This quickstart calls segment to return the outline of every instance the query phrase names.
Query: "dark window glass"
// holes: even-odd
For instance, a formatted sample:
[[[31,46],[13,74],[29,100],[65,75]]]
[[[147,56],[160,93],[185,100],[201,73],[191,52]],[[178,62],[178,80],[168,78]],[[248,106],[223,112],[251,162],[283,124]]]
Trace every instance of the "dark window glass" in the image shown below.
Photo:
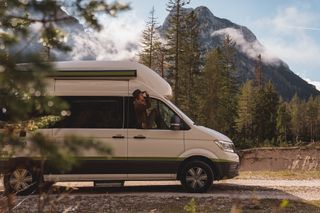
[[[146,118],[150,123],[148,130],[149,129],[171,129],[171,125],[172,119],[176,116],[177,116],[175,112],[172,110],[164,103],[163,102],[153,98],[151,98],[150,103],[151,107],[146,110]],[[134,100],[131,96],[126,99],[126,104],[127,108],[126,113],[126,127],[129,128],[141,128],[141,126],[138,121],[134,108],[134,103],[133,105]],[[185,129],[185,125],[183,121],[181,120],[182,124],[182,128],[180,129]]]
[[[71,114],[55,124],[54,128],[123,128],[123,97],[60,97],[63,99],[69,104]]]

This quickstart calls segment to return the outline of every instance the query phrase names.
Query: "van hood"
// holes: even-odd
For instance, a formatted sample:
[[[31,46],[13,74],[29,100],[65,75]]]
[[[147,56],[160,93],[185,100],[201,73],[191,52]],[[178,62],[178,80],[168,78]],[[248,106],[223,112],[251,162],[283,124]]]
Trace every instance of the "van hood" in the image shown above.
[[[212,129],[202,126],[196,126],[196,128],[202,132],[211,136],[212,136],[213,139],[225,141],[232,142],[232,140],[228,137],[221,133]]]

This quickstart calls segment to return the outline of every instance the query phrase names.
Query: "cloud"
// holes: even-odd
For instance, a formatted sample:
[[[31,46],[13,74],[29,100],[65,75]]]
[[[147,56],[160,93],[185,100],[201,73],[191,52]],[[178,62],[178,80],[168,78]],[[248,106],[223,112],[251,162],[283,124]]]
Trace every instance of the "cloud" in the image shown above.
[[[260,53],[262,57],[262,59],[265,63],[272,64],[278,64],[280,61],[273,55],[266,51],[266,50],[258,40],[256,40],[252,42],[250,42],[245,39],[243,34],[241,30],[233,28],[226,28],[214,32],[210,35],[212,36],[223,35],[221,36],[228,35],[229,35],[234,42],[236,42],[236,46],[244,53],[248,55],[250,57],[254,59],[258,59],[257,58]]]
[[[305,8],[299,8],[291,6],[286,8],[279,8],[275,16],[265,18],[255,21],[253,27],[261,33],[259,40],[260,39],[266,48],[267,52],[282,59],[292,67],[295,72],[304,73],[304,76],[314,76],[311,78],[320,78],[319,74],[315,73],[320,70],[320,62],[319,58],[320,52],[320,43],[318,39],[320,28],[319,24],[320,22],[320,14],[314,13],[311,9]]]
[[[291,32],[286,29],[288,28],[304,30],[307,29],[305,28],[319,30],[319,28],[313,27],[309,27],[318,24],[318,15],[313,13],[309,11],[302,11],[296,7],[290,6],[286,8],[284,8],[278,9],[277,14],[275,17],[269,18],[262,20],[262,22],[266,22],[272,25],[274,30],[283,32],[284,33],[289,33]]]
[[[140,48],[139,44],[141,38],[141,34],[145,26],[145,24],[143,20],[137,18],[133,12],[128,12],[125,14],[121,14],[116,18],[105,16],[98,17],[103,25],[103,29],[99,32],[88,30],[83,34],[77,35],[73,35],[73,39],[75,43],[71,55],[73,60],[78,60],[91,56],[97,60],[119,60],[132,59],[136,57],[138,52]]]
[[[308,78],[307,78],[301,77],[310,84],[314,85],[319,92],[320,90],[320,81],[314,81]]]

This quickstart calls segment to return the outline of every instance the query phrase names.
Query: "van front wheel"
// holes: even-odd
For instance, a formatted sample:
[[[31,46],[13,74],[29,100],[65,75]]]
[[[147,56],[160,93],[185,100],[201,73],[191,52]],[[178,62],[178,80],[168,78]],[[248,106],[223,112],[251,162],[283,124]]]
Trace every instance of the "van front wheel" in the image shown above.
[[[182,184],[186,189],[189,192],[196,193],[205,192],[211,187],[213,180],[213,174],[212,170],[209,165],[208,166],[205,162],[199,161],[191,161],[185,165],[181,172],[180,180]]]

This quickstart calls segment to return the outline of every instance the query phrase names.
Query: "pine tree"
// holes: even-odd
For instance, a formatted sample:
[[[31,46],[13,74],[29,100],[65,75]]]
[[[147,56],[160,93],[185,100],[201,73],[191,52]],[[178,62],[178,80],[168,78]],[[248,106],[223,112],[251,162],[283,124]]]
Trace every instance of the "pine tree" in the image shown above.
[[[181,49],[182,50],[181,55],[180,66],[181,68],[179,80],[180,90],[180,96],[178,97],[179,107],[189,115],[193,119],[197,118],[199,112],[197,111],[199,104],[199,96],[200,84],[198,80],[200,76],[200,59],[199,36],[198,22],[196,15],[193,11],[185,15],[184,20],[181,27],[181,42],[182,40]]]
[[[165,52],[166,54],[165,46],[159,38],[158,33],[156,37],[155,36],[154,44],[153,55],[152,53],[153,60],[152,64],[151,69],[157,72],[161,77],[166,78],[166,74],[165,72],[167,68],[167,66],[165,60]]]
[[[147,21],[145,30],[143,31],[143,35],[142,42],[143,48],[141,52],[139,54],[139,62],[147,66],[162,76],[164,76],[164,56],[165,52],[164,47],[160,39],[159,33],[157,31],[158,26],[156,20],[154,6],[150,12],[150,16],[148,21]]]
[[[256,145],[260,145],[265,142],[271,143],[275,143],[276,139],[276,125],[277,113],[279,101],[279,97],[277,93],[274,88],[273,84],[269,81],[267,84],[257,90],[255,99],[256,105],[254,111],[254,130],[256,135],[255,139]]]
[[[222,121],[220,112],[221,108],[221,102],[222,94],[220,93],[222,88],[220,83],[222,80],[222,72],[221,74],[222,68],[220,63],[218,62],[222,60],[221,52],[220,48],[216,48],[209,53],[207,57],[204,69],[204,79],[205,79],[203,88],[206,92],[203,98],[204,102],[204,106],[203,113],[206,113],[205,122],[206,126],[219,130],[222,129],[220,125],[224,122]]]
[[[237,107],[238,85],[235,76],[236,76],[235,55],[236,51],[235,46],[235,42],[232,41],[230,36],[228,35],[227,35],[224,40],[222,48],[222,63],[224,71],[225,79],[225,85],[221,85],[226,88],[224,89],[226,90],[225,97],[225,104],[224,108],[226,117],[225,117],[227,124],[230,128],[225,132],[233,138],[236,132],[236,126],[235,121],[237,117]]]
[[[319,112],[316,100],[314,97],[310,97],[307,102],[306,105],[306,122],[308,135],[309,141],[314,141],[316,136],[317,129],[316,129],[318,117],[319,117]]]
[[[298,142],[301,141],[304,129],[305,121],[305,113],[303,109],[304,102],[300,100],[297,94],[295,94],[293,98],[291,100],[289,104],[291,115],[291,131],[294,137],[294,142]]]
[[[243,146],[243,148],[247,148],[251,146],[252,140],[255,134],[254,135],[253,126],[253,114],[255,106],[255,93],[254,82],[251,80],[249,80],[241,87],[240,92],[238,99],[238,106],[236,124],[238,135],[237,139],[236,141],[238,146]]]
[[[236,126],[235,122],[237,115],[237,86],[235,82],[234,55],[234,44],[228,36],[227,36],[222,47],[214,49],[208,56],[206,62],[204,70],[204,76],[206,80],[206,84],[204,88],[206,91],[204,113],[209,115],[206,118],[206,123],[208,126],[218,130],[232,137],[235,135]]]
[[[182,21],[184,17],[181,10],[184,5],[189,4],[189,1],[181,0],[169,0],[167,5],[167,9],[172,15],[169,21],[169,28],[166,33],[167,47],[167,60],[169,65],[169,69],[174,80],[169,83],[173,84],[174,94],[174,102],[179,106],[179,99],[181,89],[180,88],[180,71],[182,70],[181,65],[181,54],[182,50],[181,46],[182,42],[181,40],[182,30]]]
[[[277,114],[277,139],[279,144],[282,144],[280,143],[285,142],[285,144],[288,144],[288,138],[290,134],[290,131],[291,117],[288,103],[282,100],[279,106]]]

